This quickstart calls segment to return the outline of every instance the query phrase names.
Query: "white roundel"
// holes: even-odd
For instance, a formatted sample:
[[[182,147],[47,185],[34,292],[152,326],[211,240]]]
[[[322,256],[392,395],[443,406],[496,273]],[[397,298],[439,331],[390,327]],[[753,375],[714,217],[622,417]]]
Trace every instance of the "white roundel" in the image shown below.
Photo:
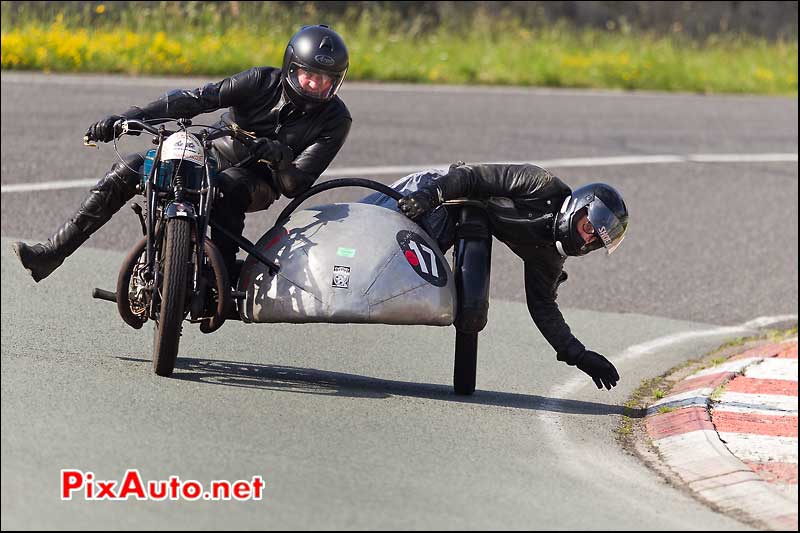
[[[204,161],[204,151],[200,141],[194,135],[184,132],[178,132],[169,136],[164,142],[162,149],[161,160],[185,160],[190,161],[199,165],[203,165]]]

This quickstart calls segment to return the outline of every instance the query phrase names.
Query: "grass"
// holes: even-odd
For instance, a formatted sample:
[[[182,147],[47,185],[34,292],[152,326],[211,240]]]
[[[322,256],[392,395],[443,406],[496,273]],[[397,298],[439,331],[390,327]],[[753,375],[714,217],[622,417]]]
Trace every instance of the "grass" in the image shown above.
[[[786,329],[769,329],[758,335],[747,337],[738,337],[721,345],[713,351],[710,355],[714,355],[720,352],[745,345],[745,344],[760,340],[766,340],[770,342],[777,343],[797,336],[798,332],[798,326],[796,325]],[[718,364],[716,361],[724,362],[725,358],[717,358],[710,360],[714,365]]]
[[[648,405],[663,397],[666,384],[664,377],[659,377],[643,380],[639,386],[632,394],[624,405],[623,413],[619,425],[615,428],[615,432],[620,442],[625,442],[633,435],[635,419],[643,419]]]
[[[619,425],[616,429],[617,435],[621,438],[626,438],[632,435],[633,431],[633,422],[631,418],[627,417],[623,417]]]
[[[709,397],[711,402],[718,402],[724,392],[728,382],[726,382],[716,387]]]
[[[330,23],[347,41],[352,61],[347,79],[435,83],[662,90],[719,93],[797,94],[797,40],[772,42],[750,36],[714,35],[699,43],[680,34],[662,35],[632,31],[624,26],[611,32],[591,29],[576,30],[566,23],[530,28],[511,18],[488,18],[479,12],[466,22],[426,28],[424,20],[397,20],[395,14],[377,9],[352,10]],[[234,19],[218,5],[231,3],[145,3],[134,14],[110,4],[89,4],[66,13],[49,10],[25,11],[13,2],[2,2],[2,68],[54,72],[107,72],[133,75],[144,74],[202,75],[221,78],[257,65],[280,65],[286,41],[302,23],[318,22],[315,12],[281,9],[272,3]],[[243,2],[242,9],[257,9]]]
[[[773,342],[779,342],[788,339],[792,337],[796,337],[798,333],[798,326],[796,325],[786,330],[778,330],[780,329],[769,330],[766,335],[769,340]]]

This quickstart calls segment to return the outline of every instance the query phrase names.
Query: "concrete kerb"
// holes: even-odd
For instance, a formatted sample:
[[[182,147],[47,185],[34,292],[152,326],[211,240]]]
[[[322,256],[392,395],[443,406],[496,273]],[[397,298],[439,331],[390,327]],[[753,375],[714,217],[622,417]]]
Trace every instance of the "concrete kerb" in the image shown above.
[[[675,384],[670,394],[647,406],[645,422],[646,431],[664,466],[697,497],[722,512],[731,514],[744,521],[760,527],[776,530],[798,530],[797,498],[778,490],[732,452],[713,424],[712,411],[716,402],[713,398],[733,379],[744,374],[747,368],[777,356],[793,345],[796,354],[797,338],[779,343],[763,344],[730,357],[723,363],[694,372]],[[794,430],[796,442],[796,399],[794,409]],[[793,462],[797,463],[795,444]],[[785,410],[781,414],[792,413]]]

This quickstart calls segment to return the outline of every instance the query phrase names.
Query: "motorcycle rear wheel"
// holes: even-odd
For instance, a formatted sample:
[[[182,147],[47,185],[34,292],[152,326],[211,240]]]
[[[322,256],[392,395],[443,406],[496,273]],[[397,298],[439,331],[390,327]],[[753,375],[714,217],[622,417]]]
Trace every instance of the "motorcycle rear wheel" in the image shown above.
[[[183,320],[186,314],[186,296],[191,273],[192,242],[191,237],[191,221],[183,219],[171,219],[167,221],[163,244],[163,272],[161,286],[160,312],[155,324],[153,358],[154,370],[157,375],[167,377],[173,373],[178,353]]]

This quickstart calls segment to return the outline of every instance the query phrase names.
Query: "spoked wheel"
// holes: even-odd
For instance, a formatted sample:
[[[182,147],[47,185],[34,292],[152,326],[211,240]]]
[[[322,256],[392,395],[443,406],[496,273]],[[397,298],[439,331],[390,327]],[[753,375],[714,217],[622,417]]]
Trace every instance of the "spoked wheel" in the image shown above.
[[[149,307],[138,294],[134,297],[135,303],[132,299],[131,290],[132,281],[136,284],[142,284],[138,270],[146,263],[144,255],[147,240],[143,237],[129,252],[120,270],[117,281],[116,296],[116,302],[119,314],[125,323],[135,329],[140,329],[147,320],[147,312]]]
[[[186,313],[186,296],[191,273],[191,254],[192,250],[191,231],[191,221],[180,219],[169,219],[166,224],[163,246],[163,271],[160,294],[161,295],[160,310],[155,327],[153,361],[155,374],[167,377],[173,373],[178,352],[183,320]]]
[[[469,395],[473,394],[476,384],[477,350],[478,342],[478,333],[464,333],[456,331],[454,375],[454,385],[455,393],[461,395]]]

